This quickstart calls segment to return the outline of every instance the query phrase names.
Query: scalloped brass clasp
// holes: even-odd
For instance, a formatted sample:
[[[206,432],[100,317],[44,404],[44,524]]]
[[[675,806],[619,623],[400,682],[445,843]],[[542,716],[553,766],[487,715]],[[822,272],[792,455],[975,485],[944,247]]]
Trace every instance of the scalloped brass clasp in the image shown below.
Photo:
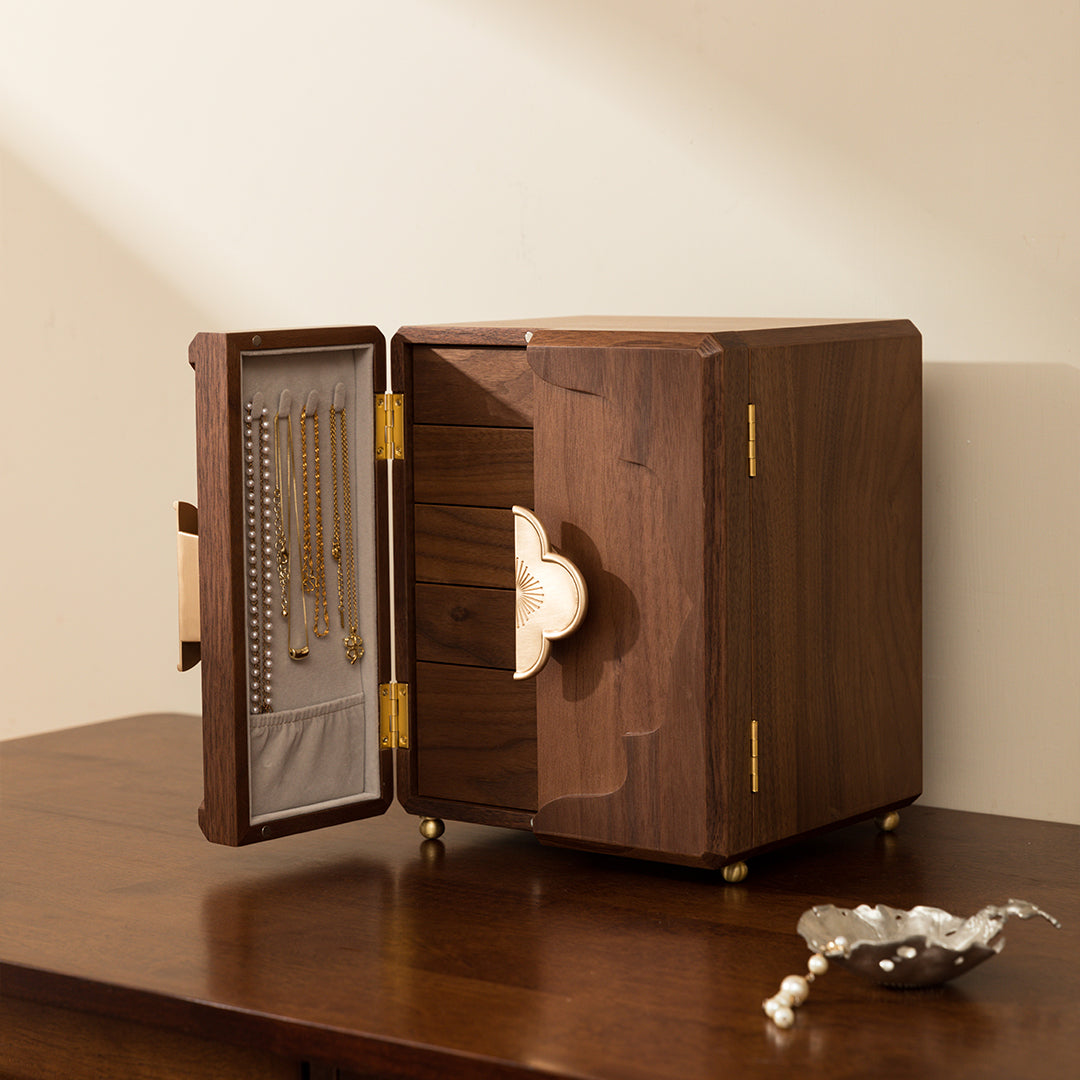
[[[514,678],[520,680],[534,676],[542,669],[549,657],[550,641],[567,636],[579,626],[587,611],[588,595],[584,579],[577,567],[569,560],[553,551],[543,526],[529,510],[515,505],[512,509],[515,521],[516,605],[515,631],[516,650]]]

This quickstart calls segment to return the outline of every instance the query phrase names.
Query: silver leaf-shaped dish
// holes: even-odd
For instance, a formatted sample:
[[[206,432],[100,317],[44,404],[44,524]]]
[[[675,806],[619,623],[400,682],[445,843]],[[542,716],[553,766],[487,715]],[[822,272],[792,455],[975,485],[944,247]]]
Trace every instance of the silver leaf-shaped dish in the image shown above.
[[[826,905],[812,907],[802,915],[796,929],[813,951],[821,953],[840,966],[847,967],[877,983],[895,987],[921,987],[937,985],[963,974],[1001,951],[1005,943],[999,932],[1010,915],[1025,919],[1038,915],[1060,928],[1059,921],[1026,901],[1010,900],[1005,905],[989,905],[966,919],[939,909],[922,905],[905,911],[880,904],[875,907],[861,905],[853,910]]]

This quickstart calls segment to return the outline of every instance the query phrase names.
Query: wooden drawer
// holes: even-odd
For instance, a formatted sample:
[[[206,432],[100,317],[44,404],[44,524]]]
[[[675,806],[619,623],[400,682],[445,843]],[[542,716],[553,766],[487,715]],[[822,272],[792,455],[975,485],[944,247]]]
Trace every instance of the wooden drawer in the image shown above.
[[[433,582],[510,589],[514,589],[514,534],[513,517],[509,509],[441,506],[428,504],[415,505],[414,517],[415,577],[417,582]]]
[[[514,681],[508,671],[427,663],[417,663],[414,706],[421,721],[417,727],[415,752],[417,756],[417,794],[425,797],[536,811],[536,698],[535,683]]]
[[[515,660],[514,622],[515,612],[515,591],[505,589],[489,589],[437,584],[417,584],[415,597],[415,643],[417,660],[514,670]]]
[[[413,496],[415,502],[448,505],[508,508],[516,504],[531,506],[533,497],[533,432],[526,428],[494,428],[415,425],[412,432],[413,462]]]
[[[415,424],[474,425],[492,427],[532,427],[533,380],[524,349],[476,348],[417,346],[412,351],[413,379],[413,415]]]

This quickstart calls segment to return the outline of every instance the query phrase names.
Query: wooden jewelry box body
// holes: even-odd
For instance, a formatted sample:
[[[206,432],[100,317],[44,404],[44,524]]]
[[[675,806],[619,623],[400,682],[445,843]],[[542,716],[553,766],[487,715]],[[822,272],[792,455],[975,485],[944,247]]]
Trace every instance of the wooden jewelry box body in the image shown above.
[[[199,822],[210,841],[242,844],[382,813],[394,796],[414,815],[530,829],[545,842],[691,865],[721,867],[801,836],[907,805],[921,790],[921,339],[911,323],[708,319],[690,320],[567,319],[401,329],[392,340],[388,365],[380,331],[366,327],[197,336],[190,347],[197,391],[200,645],[185,647],[203,660],[205,795]],[[253,507],[245,507],[245,459],[267,484],[289,440],[280,391],[291,390],[294,500],[300,491],[300,438],[312,456],[311,419],[298,416],[313,387],[321,415],[322,536],[330,610],[328,637],[306,636],[308,656],[290,661],[302,599],[294,583],[292,625],[280,619],[277,569],[245,567]],[[522,642],[552,557],[522,556],[516,505],[531,509],[554,549],[581,573],[580,626],[550,644],[550,661],[522,679]],[[343,471],[327,452],[328,430],[343,431],[340,413],[328,414],[336,391],[347,412],[363,657],[351,665],[345,656],[330,550],[330,488]],[[249,640],[265,623],[272,636],[274,712],[252,714]],[[278,439],[245,447],[246,408],[257,394]],[[294,502],[292,559],[302,555],[300,503]],[[269,557],[270,514],[251,540]],[[300,730],[328,713],[336,732]]]

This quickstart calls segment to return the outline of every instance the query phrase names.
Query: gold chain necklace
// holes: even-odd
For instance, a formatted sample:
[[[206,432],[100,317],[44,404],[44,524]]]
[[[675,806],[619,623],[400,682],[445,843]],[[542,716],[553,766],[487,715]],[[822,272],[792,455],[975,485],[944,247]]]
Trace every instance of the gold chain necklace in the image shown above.
[[[290,579],[289,565],[293,511],[299,519],[298,495],[293,463],[295,459],[291,412],[286,415],[287,431],[287,467],[285,477],[285,495],[282,494],[281,446],[279,429],[281,419],[280,410],[275,416],[275,491],[274,495],[277,532],[277,547],[279,578],[282,594],[281,601],[282,613],[287,621],[288,653],[291,659],[300,660],[309,654],[308,630],[306,620],[306,599],[302,590],[300,594],[303,608],[303,622],[306,640],[301,648],[292,646],[290,602]]]
[[[341,561],[341,526],[339,512],[338,458],[335,415],[336,411],[332,401],[330,412],[331,463],[333,498],[333,526],[331,554],[336,563],[338,594],[337,608],[339,615],[341,628],[345,629],[345,607],[344,598],[345,592],[343,567]]]
[[[351,489],[351,475],[349,463],[346,408],[341,408],[341,431],[343,510],[341,526],[345,536],[345,574],[346,612],[348,620],[348,632],[344,639],[345,654],[350,664],[355,664],[364,654],[363,642],[358,633],[358,604],[353,533]]]
[[[315,582],[315,610],[312,630],[318,638],[329,635],[323,525],[321,493],[319,422],[317,409],[313,415],[314,486],[315,494],[315,564],[314,568]],[[322,618],[320,631],[320,607]]]
[[[275,477],[273,496],[275,523],[276,553],[282,618],[289,618],[290,571],[289,564],[289,546],[287,536],[283,503],[279,429],[280,421],[280,413],[276,413],[274,420]]]

